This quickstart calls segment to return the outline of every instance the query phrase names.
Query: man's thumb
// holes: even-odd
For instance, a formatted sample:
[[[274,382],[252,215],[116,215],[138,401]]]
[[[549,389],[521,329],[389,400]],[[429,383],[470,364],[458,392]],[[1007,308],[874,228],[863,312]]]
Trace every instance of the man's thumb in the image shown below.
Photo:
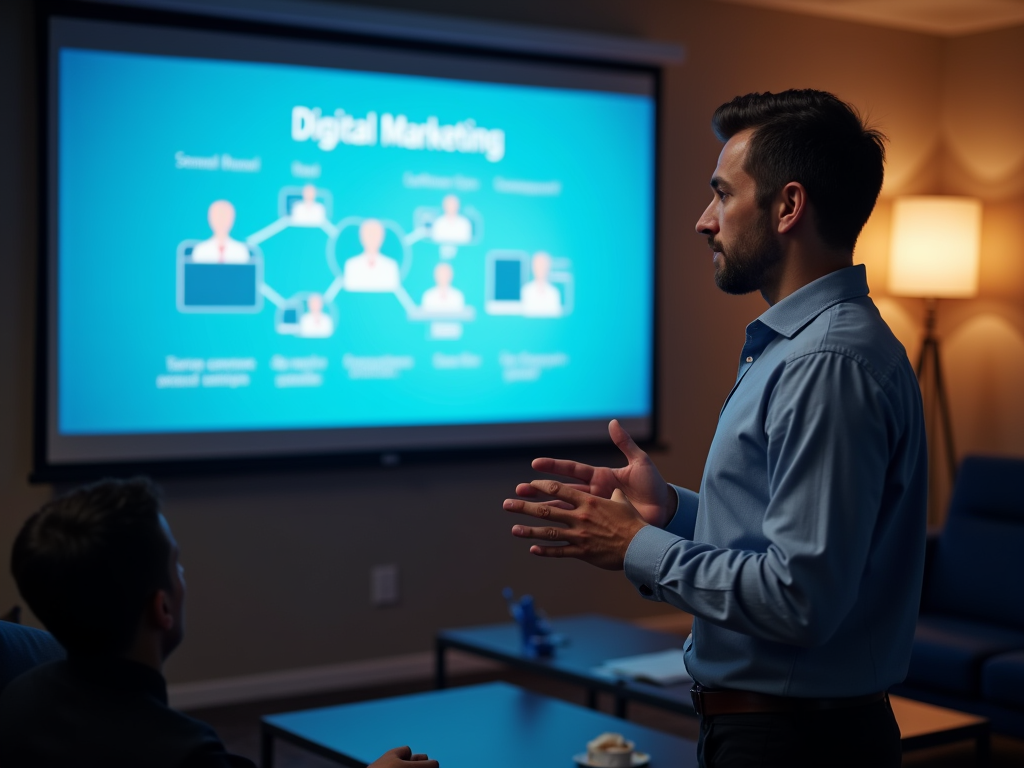
[[[646,453],[639,448],[628,433],[621,425],[616,418],[609,423],[609,434],[612,440],[619,449],[626,457],[630,461],[646,457]]]

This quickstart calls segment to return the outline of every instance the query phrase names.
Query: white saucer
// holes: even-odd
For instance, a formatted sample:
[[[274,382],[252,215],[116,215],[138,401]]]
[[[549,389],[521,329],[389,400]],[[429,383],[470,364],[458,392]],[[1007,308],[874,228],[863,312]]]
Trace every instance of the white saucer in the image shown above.
[[[637,768],[648,764],[650,760],[650,754],[636,751],[632,755],[631,768]],[[586,768],[595,768],[587,759],[587,755],[585,752],[574,755],[573,759],[575,763]]]

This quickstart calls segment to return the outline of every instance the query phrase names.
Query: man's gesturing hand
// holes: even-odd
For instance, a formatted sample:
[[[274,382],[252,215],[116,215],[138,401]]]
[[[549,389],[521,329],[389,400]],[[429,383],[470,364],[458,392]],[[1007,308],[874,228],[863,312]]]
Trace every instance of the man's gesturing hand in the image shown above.
[[[575,481],[569,487],[609,500],[616,489],[622,492],[646,523],[661,527],[667,525],[675,511],[675,493],[670,493],[668,485],[648,455],[640,449],[616,419],[609,423],[609,436],[627,459],[627,466],[619,468],[596,467],[569,460],[538,458],[531,463],[534,470],[561,476]],[[538,489],[529,484],[521,484],[516,489],[517,495],[528,498],[538,496]]]
[[[521,525],[512,526],[512,534],[519,537],[541,539],[552,543],[565,542],[564,546],[531,546],[530,553],[547,557],[574,557],[609,570],[622,570],[626,552],[633,536],[647,524],[618,488],[613,491],[609,500],[556,481],[536,480],[528,485],[536,491],[554,498],[555,502],[532,502],[508,498],[503,505],[505,510],[528,515],[565,526],[532,527]],[[517,493],[523,495],[519,486]]]

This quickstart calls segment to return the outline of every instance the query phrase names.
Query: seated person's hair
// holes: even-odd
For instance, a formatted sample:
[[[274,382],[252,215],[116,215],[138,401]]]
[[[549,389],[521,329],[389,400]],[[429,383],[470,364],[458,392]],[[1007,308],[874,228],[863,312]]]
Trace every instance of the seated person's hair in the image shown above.
[[[11,567],[17,586],[30,607],[71,656],[119,656],[127,653],[135,636],[146,605],[159,589],[171,590],[169,567],[170,544],[161,526],[158,490],[148,479],[138,478],[124,481],[105,480],[75,490],[46,504],[27,521],[13,544]]]

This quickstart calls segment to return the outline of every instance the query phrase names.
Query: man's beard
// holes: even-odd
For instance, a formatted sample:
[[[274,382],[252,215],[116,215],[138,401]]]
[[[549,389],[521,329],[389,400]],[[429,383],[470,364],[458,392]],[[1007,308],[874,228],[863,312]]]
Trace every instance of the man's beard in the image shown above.
[[[716,262],[715,281],[718,288],[729,294],[740,295],[763,289],[768,281],[773,276],[782,260],[782,247],[771,231],[770,216],[767,211],[761,211],[753,227],[742,235],[726,252],[723,245],[712,237],[708,238],[709,246],[721,255]]]

